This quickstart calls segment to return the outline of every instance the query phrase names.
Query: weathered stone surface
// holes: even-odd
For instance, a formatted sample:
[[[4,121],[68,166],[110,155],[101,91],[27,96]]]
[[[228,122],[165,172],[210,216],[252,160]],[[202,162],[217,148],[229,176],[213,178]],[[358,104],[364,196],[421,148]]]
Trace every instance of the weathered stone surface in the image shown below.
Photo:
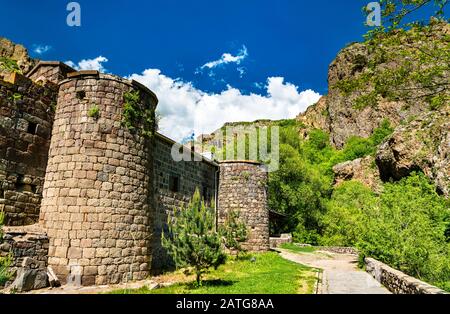
[[[15,280],[9,288],[18,292],[26,292],[28,291],[42,289],[48,286],[48,279],[47,274],[45,271],[37,269],[20,268],[18,272]]]
[[[376,159],[382,179],[387,180],[391,179],[398,180],[409,175],[413,171],[422,171],[435,182],[440,192],[448,197],[450,192],[450,107],[446,106],[442,110],[430,112],[422,115],[418,117],[413,121],[396,129],[393,135],[382,144],[378,151]]]
[[[328,113],[328,108],[327,97],[323,96],[317,103],[311,106],[303,113],[299,115],[296,119],[303,124],[303,126],[300,131],[300,136],[306,140],[311,129],[318,129],[329,132],[329,127],[330,123]]]
[[[28,54],[27,50],[23,45],[16,44],[5,38],[0,37],[0,57],[4,57],[9,58],[16,61],[21,71],[25,74],[30,71],[36,62],[36,60],[32,59]]]
[[[354,160],[354,161],[345,162],[337,165],[333,167],[333,171],[335,174],[335,186],[339,186],[341,184],[346,181],[354,180],[362,183],[368,187],[375,191],[380,191],[382,184],[377,166],[374,157],[369,156],[369,157]]]
[[[375,53],[371,52],[367,44],[355,43],[341,50],[330,66],[328,75],[329,93],[326,100],[328,113],[328,125],[326,129],[330,131],[332,143],[338,148],[342,147],[351,136],[360,136],[366,138],[370,136],[375,128],[379,127],[382,121],[386,119],[390,121],[392,126],[398,126],[402,122],[407,121],[409,117],[413,117],[429,111],[430,106],[425,97],[417,97],[423,94],[419,91],[411,87],[409,96],[414,102],[402,100],[390,101],[379,95],[376,106],[367,106],[362,109],[355,108],[355,100],[373,89],[373,82],[368,82],[365,87],[346,95],[336,84],[344,80],[357,78],[363,73],[372,73],[376,71],[368,65],[376,57]],[[450,26],[447,22],[427,34],[427,39],[404,44],[400,39],[399,44],[382,48],[392,50],[423,49],[425,46],[427,51],[431,45],[445,44],[445,38],[450,32]],[[386,60],[382,62],[375,62],[377,68],[382,69],[394,67],[398,64],[400,60]],[[444,72],[441,79],[443,84],[448,83],[448,72]],[[413,60],[415,68],[428,66]],[[444,45],[438,49],[446,49]]]
[[[153,140],[143,137],[139,132],[134,134],[122,125],[124,102],[123,94],[137,89],[131,82],[114,76],[90,72],[74,74],[60,85],[45,181],[41,214],[41,224],[50,235],[49,264],[62,284],[69,282],[76,285],[92,285],[98,282],[115,284],[132,278],[136,280],[145,279],[149,274],[149,268],[141,270],[131,267],[133,260],[121,259],[122,249],[117,247],[117,240],[126,240],[132,250],[134,259],[150,263],[151,225],[154,208],[152,181],[153,175]],[[139,88],[144,106],[151,108],[156,106],[156,98],[147,90]],[[93,105],[99,106],[100,116],[97,120],[88,116],[88,112]],[[109,272],[100,278],[98,270],[100,266],[115,266],[114,271]],[[120,159],[112,158],[120,154]],[[119,164],[123,169],[117,171]]]
[[[216,192],[216,174],[219,166],[211,162],[205,161],[177,162],[172,159],[171,152],[174,142],[162,136],[157,135],[155,140],[154,155],[154,178],[155,200],[155,207],[152,248],[152,269],[156,272],[159,270],[173,267],[173,262],[161,245],[161,236],[162,232],[166,227],[168,215],[173,212],[174,208],[179,208],[187,205],[194,192],[197,187],[205,201],[209,203],[214,200]],[[179,188],[178,193],[171,190],[170,184],[171,177],[179,180],[178,184]],[[125,171],[120,168],[120,172]]]
[[[49,149],[51,132],[54,114],[51,107],[56,103],[57,87],[51,84],[42,86],[34,83],[30,80],[15,73],[10,82],[0,81],[0,211],[5,212],[5,225],[31,225],[38,221],[40,205]]]
[[[258,163],[236,161],[234,162],[224,162],[220,164],[220,174],[218,200],[218,220],[219,224],[224,224],[228,211],[235,211],[240,213],[240,217],[246,224],[249,230],[249,238],[243,246],[247,250],[254,252],[269,250],[269,213],[267,201],[267,195],[268,173],[266,167]]]
[[[3,257],[11,255],[12,257],[12,263],[10,270],[12,277],[7,284],[7,286],[11,284],[17,276],[20,270],[23,269],[45,271],[47,266],[49,242],[48,238],[45,232],[44,232],[36,226],[28,226],[24,227],[3,227],[3,242],[0,246],[0,256]],[[30,274],[22,274],[24,275],[20,282],[30,282],[32,278],[36,278],[37,273]],[[40,273],[38,279],[42,277]]]

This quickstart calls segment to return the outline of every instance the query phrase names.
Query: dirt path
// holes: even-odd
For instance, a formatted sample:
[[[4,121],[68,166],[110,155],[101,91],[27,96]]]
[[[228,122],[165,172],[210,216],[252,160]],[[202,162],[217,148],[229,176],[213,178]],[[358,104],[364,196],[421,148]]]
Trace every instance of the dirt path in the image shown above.
[[[357,256],[340,254],[334,254],[326,252],[302,253],[294,253],[290,251],[281,249],[277,249],[282,257],[288,260],[312,267],[321,269],[323,270],[322,283],[319,291],[323,294],[390,294],[390,292],[371,276],[367,273],[357,268]]]

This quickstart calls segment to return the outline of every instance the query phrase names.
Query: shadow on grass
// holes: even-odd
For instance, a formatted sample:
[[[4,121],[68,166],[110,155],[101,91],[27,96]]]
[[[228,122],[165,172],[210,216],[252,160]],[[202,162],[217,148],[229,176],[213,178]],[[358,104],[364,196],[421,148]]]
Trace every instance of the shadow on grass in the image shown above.
[[[238,281],[224,280],[219,279],[216,279],[212,280],[206,280],[202,281],[202,285],[199,287],[196,282],[193,282],[186,284],[186,287],[190,290],[195,290],[199,288],[212,287],[228,287],[233,285]]]

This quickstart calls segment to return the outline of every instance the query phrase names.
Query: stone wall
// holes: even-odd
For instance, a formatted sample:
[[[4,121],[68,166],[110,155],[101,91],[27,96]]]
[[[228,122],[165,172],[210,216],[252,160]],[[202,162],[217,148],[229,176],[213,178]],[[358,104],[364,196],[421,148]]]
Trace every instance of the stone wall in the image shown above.
[[[293,239],[291,234],[283,234],[279,237],[270,237],[270,248],[277,248],[283,245],[284,244],[293,243]]]
[[[172,267],[172,262],[161,245],[161,233],[167,223],[168,215],[172,212],[175,207],[179,208],[188,204],[194,193],[197,187],[204,198],[207,202],[213,201],[216,194],[216,174],[219,169],[217,164],[202,158],[202,161],[184,161],[178,162],[174,161],[171,155],[171,151],[175,142],[161,135],[159,133],[156,137],[154,152],[154,180],[155,210],[153,230],[153,239],[152,268],[155,272]],[[178,180],[178,186],[174,186],[173,180]]]
[[[336,247],[324,246],[320,246],[316,248],[320,251],[331,252],[329,253],[339,254],[358,255],[359,253],[357,249],[350,247]]]
[[[426,283],[392,268],[383,263],[371,258],[365,258],[366,267],[366,271],[374,277],[378,281],[394,294],[446,294],[446,292],[436,287]]]
[[[41,61],[26,75],[32,80],[39,83],[44,81],[48,81],[57,84],[66,78],[69,73],[75,72],[75,70],[69,66],[61,62],[53,61]]]
[[[25,258],[31,258],[39,263],[34,268],[41,270],[47,270],[49,240],[45,232],[44,232],[36,226],[29,226],[25,227],[3,227],[3,240],[0,244],[0,256],[5,257],[12,254],[13,262],[10,269],[12,276],[10,282],[13,281],[18,270],[22,265]]]
[[[228,161],[220,163],[220,174],[218,200],[218,220],[219,224],[224,224],[228,211],[238,211],[242,220],[246,223],[249,230],[249,240],[242,246],[247,250],[255,252],[269,250],[269,217],[267,188],[268,178],[267,168],[259,163],[246,161]]]
[[[5,224],[18,226],[34,224],[38,221],[42,191],[44,181],[50,143],[50,139],[57,94],[57,86],[51,83],[39,85],[14,72],[6,81],[0,80],[0,210],[5,212]]]
[[[136,82],[126,80],[110,75],[100,74],[95,71],[83,71],[69,75],[69,79],[61,81],[47,168],[40,220],[50,239],[49,252],[49,263],[62,283],[80,280],[82,285],[90,285],[113,284],[130,280],[140,280],[146,278],[149,274],[151,259],[150,234],[151,215],[154,211],[152,184],[153,141],[137,133],[133,134],[126,128],[122,126],[124,102],[123,93],[139,89],[144,107],[156,108],[157,98],[153,93]],[[89,117],[88,112],[94,105],[99,108],[99,118]],[[136,125],[137,131],[143,127]]]

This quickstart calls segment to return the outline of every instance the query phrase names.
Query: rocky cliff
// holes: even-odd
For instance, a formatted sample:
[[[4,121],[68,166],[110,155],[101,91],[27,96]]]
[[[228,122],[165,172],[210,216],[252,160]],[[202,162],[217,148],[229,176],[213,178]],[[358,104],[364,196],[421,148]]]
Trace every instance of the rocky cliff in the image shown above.
[[[34,66],[37,62],[37,60],[31,58],[28,53],[27,49],[23,45],[16,44],[5,38],[0,37],[0,75],[9,72],[13,70],[20,72],[24,74],[28,73]]]
[[[300,136],[304,139],[308,137],[309,130],[314,129],[320,129],[329,132],[329,128],[330,124],[329,119],[329,113],[327,105],[328,104],[326,96],[323,96],[317,103],[307,109],[306,112],[301,114],[296,118],[298,122],[302,124],[303,128],[300,131]]]
[[[435,182],[439,192],[448,197],[450,192],[450,106],[446,106],[440,110],[427,113],[420,116],[410,122],[398,127],[390,138],[379,147],[376,158],[376,162],[383,180],[388,180],[392,179],[397,180],[409,175],[413,171],[422,171]]]
[[[296,118],[306,127],[300,133],[301,137],[307,136],[309,129],[317,128],[329,132],[332,144],[338,149],[342,148],[350,137],[355,136],[369,138],[383,120],[388,120],[396,129],[393,135],[381,145],[376,156],[377,174],[369,167],[367,159],[357,160],[338,165],[334,169],[337,183],[351,179],[358,180],[376,190],[379,185],[379,179],[386,181],[391,179],[399,180],[415,170],[422,171],[436,183],[438,190],[448,197],[450,184],[449,146],[450,68],[450,56],[448,49],[450,42],[450,27],[448,23],[431,22],[430,26],[408,30],[399,30],[376,40],[353,44],[343,49],[329,67],[329,94]]]
[[[397,126],[408,119],[450,103],[449,83],[450,79],[448,46],[450,42],[450,24],[437,24],[421,29],[414,29],[407,31],[399,31],[377,40],[354,44],[342,50],[330,65],[328,78],[329,84],[329,93],[327,97],[328,120],[332,143],[338,148],[342,147],[350,136],[369,137],[384,119],[388,119],[392,125]]]

